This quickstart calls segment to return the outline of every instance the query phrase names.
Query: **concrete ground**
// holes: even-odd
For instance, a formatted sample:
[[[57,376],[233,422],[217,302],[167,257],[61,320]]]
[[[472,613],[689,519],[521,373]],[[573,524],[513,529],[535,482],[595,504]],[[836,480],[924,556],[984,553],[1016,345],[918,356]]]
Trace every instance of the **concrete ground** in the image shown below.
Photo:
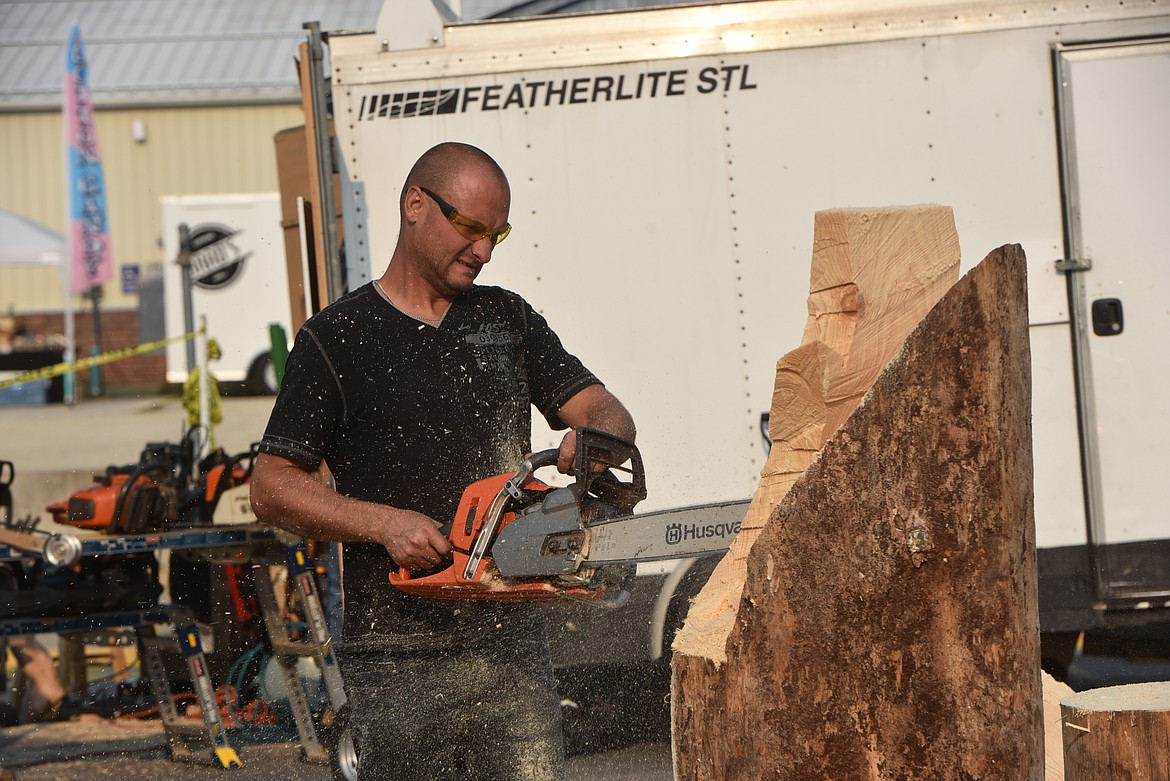
[[[187,428],[186,414],[177,395],[83,400],[74,405],[0,406],[0,460],[12,461],[16,475],[12,484],[14,518],[40,516],[42,528],[53,529],[43,507],[91,484],[93,475],[104,472],[107,466],[135,463],[147,442],[178,442]],[[86,716],[83,721],[0,729],[0,780],[37,781],[50,779],[131,778],[176,779],[220,778],[222,771],[214,767],[171,762],[158,722],[137,723]],[[618,742],[623,748],[576,755],[569,760],[569,781],[662,781],[672,778],[669,744],[659,733],[639,743],[637,735]],[[325,781],[331,776],[325,767],[303,763],[295,742],[236,743],[244,768],[231,772],[231,778],[243,781],[267,779]],[[222,399],[223,421],[216,429],[217,442],[230,453],[242,452],[262,436],[274,399],[263,397],[229,397]]]
[[[331,781],[329,767],[302,761],[297,743],[284,741],[263,743],[234,740],[233,745],[243,766],[227,772],[214,765],[173,762],[169,757],[164,737],[157,722],[90,720],[57,724],[21,726],[0,731],[0,781],[88,781],[92,779],[151,779],[157,781],[191,781],[229,778],[233,781]],[[672,778],[669,746],[660,743],[635,745],[615,751],[573,757],[568,761],[567,781],[665,781]]]

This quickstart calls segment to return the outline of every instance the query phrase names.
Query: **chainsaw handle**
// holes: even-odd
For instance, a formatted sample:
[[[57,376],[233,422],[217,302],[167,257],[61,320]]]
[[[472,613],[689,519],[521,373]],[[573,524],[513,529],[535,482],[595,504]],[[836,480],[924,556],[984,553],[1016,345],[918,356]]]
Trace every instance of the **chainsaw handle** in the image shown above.
[[[521,464],[514,475],[505,484],[501,493],[506,494],[514,498],[520,498],[523,485],[531,478],[537,469],[556,465],[559,458],[559,449],[548,449],[531,454]]]
[[[486,522],[483,528],[488,534],[481,534],[476,547],[481,553],[486,552],[487,543],[482,541],[494,536],[509,498],[520,499],[523,495],[523,487],[538,469],[557,464],[559,457],[559,449],[549,449],[528,455],[511,478],[506,481],[490,506]],[[478,564],[478,557],[473,555],[474,562]]]
[[[559,448],[552,448],[534,453],[527,458],[521,465],[517,472],[515,480],[519,483],[530,477],[538,469],[550,466],[555,466],[559,458]]]
[[[574,470],[577,483],[584,493],[591,493],[624,512],[632,512],[634,506],[647,497],[644,466],[638,449],[634,443],[598,429],[583,427],[577,429],[575,464]],[[615,472],[628,475],[628,481],[617,479]]]

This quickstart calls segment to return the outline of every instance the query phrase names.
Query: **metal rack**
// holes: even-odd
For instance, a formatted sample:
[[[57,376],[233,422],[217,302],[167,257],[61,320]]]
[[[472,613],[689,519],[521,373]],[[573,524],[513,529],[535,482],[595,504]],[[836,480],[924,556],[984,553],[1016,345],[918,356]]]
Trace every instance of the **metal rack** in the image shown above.
[[[287,549],[288,574],[291,581],[295,582],[304,608],[309,634],[308,641],[292,641],[285,629],[271,582],[260,570],[264,565],[253,564],[253,580],[260,603],[268,638],[282,673],[305,760],[326,763],[330,760],[328,752],[318,738],[296,669],[297,658],[304,656],[315,658],[322,675],[333,712],[338,713],[347,700],[329,632],[304,545]]]
[[[8,527],[0,528],[0,561],[22,559],[31,555],[41,558],[55,566],[64,566],[74,563],[83,556],[106,555],[179,549],[211,548],[276,542],[276,532],[271,528],[256,523],[219,527],[195,527],[165,531],[113,536],[52,533]]]
[[[269,643],[281,668],[305,760],[328,763],[328,754],[318,737],[296,668],[297,656],[315,657],[334,713],[345,704],[345,695],[327,624],[304,546],[299,544],[289,547],[281,544],[272,528],[254,524],[219,527],[205,527],[118,536],[52,534],[8,527],[0,528],[0,561],[39,558],[57,566],[74,563],[82,557],[183,549],[223,549],[253,562],[251,569]],[[216,701],[194,614],[179,605],[162,605],[150,608],[64,616],[28,616],[0,620],[0,637],[40,633],[66,633],[113,627],[133,627],[137,631],[142,657],[143,672],[157,701],[173,760],[196,761],[208,755],[194,744],[210,750],[211,761],[226,770],[243,766],[231,745]],[[287,562],[290,580],[296,584],[308,624],[309,640],[296,642],[289,638],[266,567],[269,562],[282,558]],[[202,725],[194,725],[180,720],[161,654],[166,651],[182,653],[202,712]],[[153,627],[160,625],[173,626],[174,638],[158,636]]]

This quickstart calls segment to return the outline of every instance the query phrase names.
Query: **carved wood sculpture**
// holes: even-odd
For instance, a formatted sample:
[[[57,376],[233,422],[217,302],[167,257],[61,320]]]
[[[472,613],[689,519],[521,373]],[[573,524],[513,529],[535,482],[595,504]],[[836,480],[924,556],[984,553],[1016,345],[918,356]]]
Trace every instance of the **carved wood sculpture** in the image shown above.
[[[1070,781],[1118,781],[1122,779],[1144,779],[1150,781],[1170,781],[1170,682],[1154,682],[1099,688],[1072,694],[1061,700],[1065,766],[1065,780]]]
[[[1023,251],[1014,246],[998,249],[940,300],[957,269],[957,245],[949,209],[919,207],[905,210],[842,211],[817,214],[810,316],[803,346],[778,362],[772,421],[773,451],[744,525],[745,529],[692,608],[675,646],[672,709],[675,773],[678,779],[1042,779],[1041,702],[1031,486],[1030,377]],[[838,306],[822,305],[835,292]]]
[[[748,551],[774,508],[815,459],[828,438],[847,419],[912,330],[958,278],[960,251],[952,210],[941,205],[903,208],[831,210],[815,214],[808,316],[801,346],[778,360],[769,427],[771,451],[740,533],[691,609],[675,646],[685,653],[723,661],[724,645],[742,589]]]

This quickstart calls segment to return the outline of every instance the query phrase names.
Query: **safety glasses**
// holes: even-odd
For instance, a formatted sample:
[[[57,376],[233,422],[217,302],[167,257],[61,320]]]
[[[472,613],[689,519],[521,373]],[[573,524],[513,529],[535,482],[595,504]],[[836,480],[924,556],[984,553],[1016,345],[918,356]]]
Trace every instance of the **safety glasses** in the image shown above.
[[[457,209],[427,188],[419,186],[423,192],[436,202],[444,216],[459,233],[469,241],[475,242],[485,238],[490,239],[493,245],[498,245],[507,237],[511,229],[511,225],[507,223],[498,228],[493,228],[484,223],[461,214]]]

